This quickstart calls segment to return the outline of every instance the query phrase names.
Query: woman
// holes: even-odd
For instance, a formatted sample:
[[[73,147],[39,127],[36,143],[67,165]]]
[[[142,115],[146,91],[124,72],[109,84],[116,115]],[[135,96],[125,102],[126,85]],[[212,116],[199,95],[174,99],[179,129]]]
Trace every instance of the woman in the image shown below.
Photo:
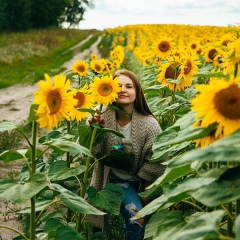
[[[127,171],[106,166],[98,162],[95,165],[93,172],[92,180],[90,185],[96,188],[97,191],[102,190],[109,181],[118,185],[125,191],[125,197],[122,203],[121,212],[124,219],[124,227],[125,235],[127,240],[133,240],[143,239],[145,227],[146,223],[144,219],[139,219],[135,221],[129,219],[149,202],[150,198],[140,198],[138,193],[142,191],[164,173],[164,166],[159,163],[154,163],[148,162],[152,154],[152,145],[156,137],[161,131],[158,121],[156,120],[148,106],[139,80],[133,72],[125,70],[119,70],[114,74],[113,79],[117,78],[122,89],[115,104],[118,107],[123,109],[127,113],[113,110],[106,111],[101,117],[105,120],[105,127],[118,131],[123,134],[126,138],[121,138],[109,133],[103,142],[94,149],[94,155],[98,152],[108,155],[114,149],[120,149],[126,153],[132,158],[133,166],[131,170]]]

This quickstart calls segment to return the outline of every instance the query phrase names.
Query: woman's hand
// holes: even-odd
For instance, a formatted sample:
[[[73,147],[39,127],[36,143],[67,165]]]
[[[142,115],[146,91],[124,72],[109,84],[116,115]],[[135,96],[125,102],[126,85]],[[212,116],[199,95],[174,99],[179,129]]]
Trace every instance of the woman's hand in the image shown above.
[[[105,122],[104,118],[102,118],[97,109],[96,112],[93,117],[94,118],[90,118],[88,121],[90,125],[93,123],[98,123],[99,126],[103,128],[105,123]]]

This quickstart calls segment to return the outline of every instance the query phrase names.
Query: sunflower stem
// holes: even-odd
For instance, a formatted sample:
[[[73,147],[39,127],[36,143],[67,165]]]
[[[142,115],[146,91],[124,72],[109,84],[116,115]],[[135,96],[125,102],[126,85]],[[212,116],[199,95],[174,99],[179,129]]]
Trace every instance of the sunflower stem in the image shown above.
[[[234,77],[236,78],[238,74],[238,63],[236,63],[234,69]]]
[[[174,87],[172,97],[171,105],[173,105],[175,102],[175,98],[176,88],[176,84],[174,84]],[[171,113],[171,124],[175,123],[174,122],[174,111],[172,108]]]
[[[33,124],[32,137],[32,149],[31,164],[32,166],[30,174],[32,176],[36,171],[36,163],[38,163],[34,160],[36,160],[36,152],[37,146],[36,148],[37,130],[37,124],[34,120]],[[35,240],[36,236],[36,213],[35,208],[36,200],[36,196],[33,196],[31,199],[31,206],[30,223],[30,240]]]
[[[84,198],[85,196],[87,184],[87,180],[89,171],[91,166],[90,165],[91,158],[92,157],[88,156],[86,162],[85,167],[86,165],[86,170],[85,170],[83,178],[83,182],[80,193],[80,197]],[[92,152],[93,146],[94,141],[96,136],[97,130],[97,128],[94,128],[93,131],[91,138],[89,149],[91,153]],[[79,233],[80,229],[82,220],[83,219],[83,215],[79,213],[78,212],[78,217],[76,223],[76,229]],[[99,111],[101,113],[103,105],[101,103]]]

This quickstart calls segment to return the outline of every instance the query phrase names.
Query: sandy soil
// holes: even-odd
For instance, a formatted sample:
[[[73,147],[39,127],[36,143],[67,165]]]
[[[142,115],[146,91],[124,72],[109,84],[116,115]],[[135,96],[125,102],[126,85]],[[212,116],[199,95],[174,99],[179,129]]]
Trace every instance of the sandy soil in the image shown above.
[[[31,103],[33,99],[33,94],[38,88],[38,84],[31,85],[30,83],[25,85],[18,85],[3,89],[0,90],[0,122],[5,121],[11,121],[21,125],[27,120]],[[21,221],[17,218],[19,217],[17,213],[20,210],[21,206],[17,206],[2,198],[0,198],[0,224],[5,226],[14,228],[21,231]],[[84,59],[92,53],[96,54],[99,58],[101,57],[97,48],[97,46],[101,40],[100,36],[97,41],[89,48],[80,53],[76,54],[70,61],[66,62],[61,66],[65,68],[64,73],[71,69],[71,66],[76,62],[74,61]],[[9,174],[12,175],[16,175],[21,169],[21,165],[15,162],[6,165],[0,160],[0,179],[7,178]],[[17,234],[9,230],[4,228],[0,228],[0,240],[12,240]],[[68,50],[70,50],[82,45],[92,37],[92,34],[89,37],[72,48]]]

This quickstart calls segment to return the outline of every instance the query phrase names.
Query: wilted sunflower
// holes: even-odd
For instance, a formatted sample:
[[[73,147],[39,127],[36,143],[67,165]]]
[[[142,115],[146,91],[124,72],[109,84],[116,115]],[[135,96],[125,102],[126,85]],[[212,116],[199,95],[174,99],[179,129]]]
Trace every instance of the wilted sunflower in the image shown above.
[[[36,114],[38,118],[36,121],[40,124],[40,128],[45,128],[45,127],[49,130],[53,128],[58,126],[59,121],[65,118],[69,121],[69,111],[77,102],[77,100],[72,98],[71,95],[67,92],[70,87],[70,80],[66,81],[66,77],[62,74],[54,76],[54,85],[52,85],[52,82],[48,74],[45,74],[46,82],[42,80],[38,83],[40,89],[35,92],[34,95],[35,99],[32,103],[38,105],[38,109],[36,110]]]
[[[225,137],[231,134],[240,128],[240,89],[238,85],[240,81],[239,77],[236,78],[232,75],[229,81],[224,80],[226,79],[221,79],[217,81],[210,81],[209,85],[202,85],[196,86],[199,92],[196,96],[192,101],[192,108],[190,109],[197,111],[196,118],[202,118],[201,127],[207,127],[213,123],[217,123],[217,127],[215,135],[215,138]]]
[[[89,113],[88,112],[84,112],[78,111],[78,108],[88,108],[92,109],[94,104],[94,98],[93,96],[89,94],[88,86],[86,85],[80,89],[73,89],[71,92],[72,97],[77,100],[77,104],[72,108],[69,115],[70,115],[71,120],[77,119],[75,120],[80,121],[84,118],[87,117],[88,117]]]
[[[110,104],[115,101],[118,97],[118,94],[121,90],[121,88],[117,79],[113,79],[112,76],[102,76],[101,78],[97,77],[95,77],[94,82],[91,83],[90,86],[92,94],[95,98],[95,100],[99,105],[102,104],[106,106]]]
[[[161,58],[165,58],[169,56],[170,55],[174,45],[173,39],[168,37],[163,37],[159,39],[153,43],[153,45],[156,56],[159,56]]]
[[[72,69],[73,73],[77,73],[80,77],[81,75],[81,77],[86,75],[88,71],[88,68],[89,66],[87,62],[83,60],[77,60],[73,66],[72,65]]]

